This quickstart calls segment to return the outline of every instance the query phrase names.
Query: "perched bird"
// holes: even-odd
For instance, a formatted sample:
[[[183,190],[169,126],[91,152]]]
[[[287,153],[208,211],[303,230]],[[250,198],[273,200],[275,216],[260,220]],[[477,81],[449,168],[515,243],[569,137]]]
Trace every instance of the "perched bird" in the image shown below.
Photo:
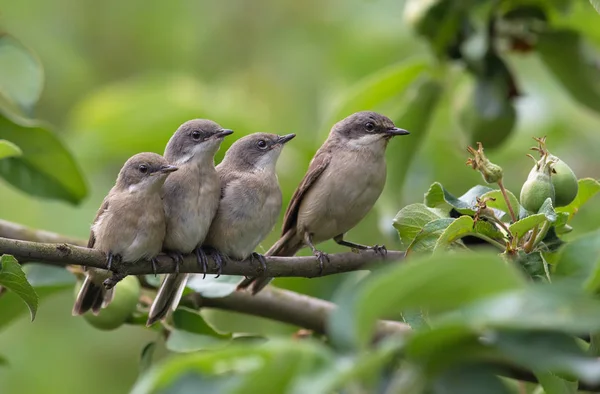
[[[165,234],[165,216],[161,196],[161,188],[170,173],[177,170],[177,166],[169,165],[166,159],[156,153],[140,153],[127,160],[120,172],[115,185],[104,200],[94,220],[87,248],[97,249],[107,254],[107,264],[109,269],[114,261],[135,262],[143,259],[151,261],[154,268],[154,259],[160,252]],[[102,282],[111,276],[111,271],[92,268],[87,270],[85,279],[77,297],[72,311],[73,315],[80,315],[91,309],[95,315],[113,299],[115,288],[106,290]]]
[[[278,218],[282,203],[282,196],[276,173],[276,164],[284,144],[294,138],[295,133],[282,136],[266,133],[256,133],[244,137],[235,142],[226,153],[224,159],[217,167],[221,182],[221,198],[218,210],[203,245],[234,259],[243,260],[252,255],[264,265],[264,260],[260,254],[253,253],[255,248],[272,230]]]
[[[410,134],[407,131],[396,127],[390,119],[378,113],[365,111],[353,114],[337,123],[333,126],[327,139],[314,156],[303,179],[293,195],[285,214],[281,238],[267,251],[266,256],[292,256],[304,246],[310,246],[322,269],[327,256],[316,248],[316,244],[332,239],[338,244],[356,249],[372,249],[385,254],[385,248],[379,246],[369,247],[344,240],[344,234],[358,224],[372,208],[383,190],[386,178],[385,149],[393,136]],[[238,290],[252,286],[251,292],[255,294],[267,285],[272,278],[247,278],[238,285]]]
[[[224,137],[234,132],[223,128],[212,120],[196,119],[184,123],[177,130],[167,144],[164,156],[169,162],[179,167],[179,171],[168,179],[163,186],[163,199],[166,218],[166,233],[162,249],[174,259],[178,267],[183,258],[182,255],[195,252],[198,262],[206,273],[208,260],[200,247],[205,238],[211,223],[217,211],[221,190],[220,181],[214,165],[214,157],[219,148]],[[175,273],[166,276],[150,309],[147,325],[164,318],[170,309],[176,308],[188,278],[188,274]]]

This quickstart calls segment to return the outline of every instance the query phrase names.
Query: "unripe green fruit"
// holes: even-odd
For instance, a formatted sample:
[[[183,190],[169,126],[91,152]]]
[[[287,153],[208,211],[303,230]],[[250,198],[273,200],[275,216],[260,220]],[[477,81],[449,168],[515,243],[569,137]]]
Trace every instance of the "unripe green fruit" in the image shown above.
[[[578,184],[576,176],[569,166],[563,161],[557,158],[558,161],[553,165],[555,172],[551,176],[552,183],[554,187],[556,197],[555,206],[560,207],[569,205],[576,197],[578,193]]]
[[[554,204],[555,198],[555,191],[549,176],[544,173],[540,173],[536,171],[531,173],[527,180],[523,185],[520,195],[520,203],[525,209],[531,212],[538,212],[540,208],[547,199],[550,198]]]
[[[127,276],[117,284],[114,290],[115,293],[112,302],[104,308],[101,309],[98,315],[94,315],[91,311],[86,312],[83,316],[86,321],[96,328],[103,330],[113,330],[123,325],[128,318],[135,312],[140,294],[141,290],[140,284],[138,280],[135,276]],[[75,288],[77,294],[81,286],[80,282]]]

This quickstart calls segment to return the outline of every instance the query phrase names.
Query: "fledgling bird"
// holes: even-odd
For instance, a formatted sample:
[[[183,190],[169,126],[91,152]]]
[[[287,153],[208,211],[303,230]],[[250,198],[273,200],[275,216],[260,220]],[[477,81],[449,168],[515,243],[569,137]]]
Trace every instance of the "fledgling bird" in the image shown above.
[[[94,248],[106,253],[108,269],[113,261],[136,262],[142,260],[153,260],[160,252],[165,234],[165,216],[161,196],[161,189],[169,174],[177,170],[177,166],[169,165],[166,159],[155,153],[141,153],[129,158],[120,171],[116,183],[105,198],[93,222],[87,248]],[[95,315],[113,299],[115,288],[106,291],[103,281],[111,276],[111,271],[92,268],[86,271],[86,277],[77,297],[72,311],[72,315],[80,315],[91,309]]]
[[[244,137],[235,142],[226,153],[224,159],[216,168],[221,180],[221,198],[218,210],[203,245],[234,259],[243,260],[252,255],[264,264],[264,260],[260,254],[253,253],[258,244],[266,237],[273,228],[278,218],[282,203],[282,196],[276,172],[276,164],[285,143],[294,138],[295,133],[282,136],[266,133],[255,133]]]
[[[318,250],[315,245],[332,238],[338,244],[356,249],[372,249],[385,254],[385,249],[377,245],[369,247],[344,240],[344,234],[358,224],[366,215],[376,202],[383,190],[386,178],[385,149],[393,136],[410,134],[405,130],[397,128],[389,118],[375,112],[365,111],[348,116],[333,126],[327,139],[314,156],[303,179],[293,195],[285,214],[281,238],[267,251],[266,256],[292,256],[304,246],[309,246],[323,269],[323,265],[327,258],[326,254]],[[254,295],[267,285],[273,278],[247,278],[238,285],[238,289],[250,287]]]
[[[186,122],[179,127],[167,144],[164,156],[169,162],[179,167],[179,171],[168,179],[163,186],[163,199],[166,218],[166,233],[162,249],[175,260],[178,268],[184,254],[195,252],[198,262],[206,273],[207,267],[207,258],[200,247],[205,238],[211,223],[217,211],[221,190],[220,181],[214,163],[214,157],[219,148],[224,137],[233,133],[233,130],[225,129],[213,121],[204,119],[194,119]],[[188,274],[175,273],[166,276],[150,309],[147,326],[165,317],[169,310],[176,308],[188,278]]]

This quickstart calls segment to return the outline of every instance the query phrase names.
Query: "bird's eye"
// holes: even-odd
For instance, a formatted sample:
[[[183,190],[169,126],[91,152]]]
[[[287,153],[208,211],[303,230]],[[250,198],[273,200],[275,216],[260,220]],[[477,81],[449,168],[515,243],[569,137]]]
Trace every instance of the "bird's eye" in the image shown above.
[[[148,166],[144,164],[141,164],[139,167],[139,169],[140,173],[145,174],[148,172]]]
[[[259,140],[257,143],[258,148],[261,149],[266,149],[268,144],[267,143],[265,140]]]
[[[197,141],[198,140],[200,140],[201,136],[201,135],[200,131],[197,130],[192,132],[192,138]]]
[[[369,122],[368,121],[365,125],[365,127],[366,131],[371,132],[375,129],[375,127],[373,123]]]

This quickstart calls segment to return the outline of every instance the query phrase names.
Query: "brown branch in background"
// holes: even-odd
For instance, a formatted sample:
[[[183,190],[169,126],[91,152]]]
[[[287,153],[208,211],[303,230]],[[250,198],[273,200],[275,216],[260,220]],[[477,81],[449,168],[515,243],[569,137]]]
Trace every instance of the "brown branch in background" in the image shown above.
[[[44,230],[35,229],[15,223],[3,220],[0,219],[0,237],[11,239],[21,240],[46,243],[66,243],[79,246],[84,246],[88,244],[86,240],[66,236],[56,233]]]
[[[326,323],[329,316],[335,308],[335,304],[327,301],[285,290],[267,287],[254,296],[247,292],[234,292],[223,298],[206,298],[197,293],[191,296],[201,308],[213,308],[237,312],[266,318],[290,324],[312,330],[317,333],[326,334]],[[375,339],[380,338],[384,336],[409,332],[410,328],[407,324],[393,321],[378,321]]]
[[[60,266],[77,265],[106,269],[106,256],[100,251],[63,243],[58,244],[24,241],[4,238],[0,238],[0,254],[11,254],[21,263],[30,262],[36,262]],[[288,277],[305,277],[309,278],[321,276],[318,262],[313,256],[279,257],[266,256],[267,270],[263,271],[260,262],[255,259],[249,259],[242,261],[230,260],[222,266],[222,274],[227,275],[251,276]],[[373,251],[369,250],[356,253],[351,252],[329,255],[329,262],[324,267],[322,275],[326,275],[359,270],[368,270],[386,264],[397,262],[403,259],[405,252],[395,251],[388,251],[387,255],[383,256]],[[140,275],[153,273],[151,262],[126,263],[113,261],[111,271],[125,275]],[[162,274],[176,272],[176,267],[173,259],[161,254],[156,261],[156,273]],[[198,264],[195,256],[187,255],[180,267],[179,272],[186,273],[202,273],[202,268]],[[208,274],[217,274],[219,269],[211,257],[208,266]]]

